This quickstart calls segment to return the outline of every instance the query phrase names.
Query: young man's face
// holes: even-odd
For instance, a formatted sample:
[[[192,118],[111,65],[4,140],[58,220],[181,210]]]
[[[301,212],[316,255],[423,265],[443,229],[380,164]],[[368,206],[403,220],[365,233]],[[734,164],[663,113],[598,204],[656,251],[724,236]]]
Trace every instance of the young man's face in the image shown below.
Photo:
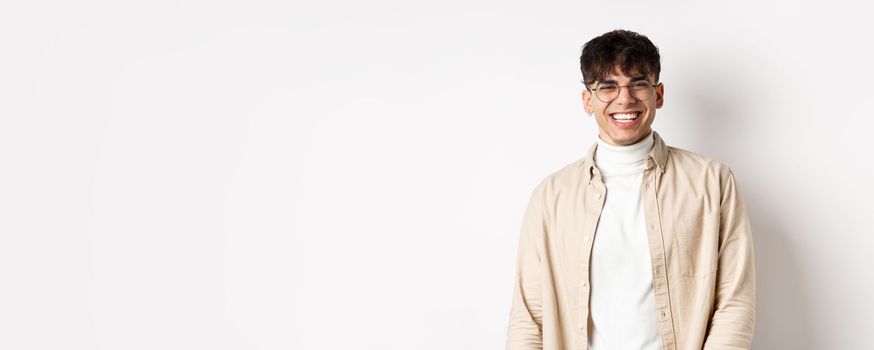
[[[599,137],[604,141],[612,145],[625,146],[633,144],[641,140],[651,132],[651,125],[654,120],[656,109],[663,107],[664,87],[660,82],[656,87],[650,87],[648,91],[643,89],[647,84],[651,86],[654,82],[654,77],[633,73],[629,76],[625,76],[617,67],[616,72],[597,82],[591,87],[592,91],[584,90],[582,96],[585,109],[587,113],[592,113],[599,127]],[[610,100],[610,87],[620,86],[614,99]],[[598,96],[595,95],[597,89],[606,87]],[[643,99],[648,92],[650,96],[644,100]]]

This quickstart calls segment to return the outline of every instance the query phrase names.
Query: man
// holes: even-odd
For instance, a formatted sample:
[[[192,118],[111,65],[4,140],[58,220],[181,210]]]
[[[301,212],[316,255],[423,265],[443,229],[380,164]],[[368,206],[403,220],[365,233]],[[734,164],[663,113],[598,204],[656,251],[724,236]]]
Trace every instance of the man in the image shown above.
[[[582,93],[584,108],[599,126],[599,135],[586,156],[549,175],[536,186],[528,204],[518,242],[516,273],[506,349],[624,350],[637,349],[750,349],[755,317],[755,283],[752,239],[744,201],[731,169],[720,163],[684,149],[667,146],[659,134],[650,129],[657,110],[664,104],[664,85],[659,82],[660,54],[649,38],[630,31],[614,30],[593,39],[584,45],[580,60],[585,89]]]

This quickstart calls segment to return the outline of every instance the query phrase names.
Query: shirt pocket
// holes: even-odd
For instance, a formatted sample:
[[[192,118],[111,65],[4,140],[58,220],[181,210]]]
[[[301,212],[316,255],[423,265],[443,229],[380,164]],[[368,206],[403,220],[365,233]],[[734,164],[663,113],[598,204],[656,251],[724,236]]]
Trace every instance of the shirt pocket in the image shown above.
[[[718,235],[719,219],[717,214],[706,214],[699,217],[688,219],[682,218],[676,221],[675,226],[677,248],[679,259],[678,263],[682,274],[687,276],[700,277],[716,272],[718,257]]]

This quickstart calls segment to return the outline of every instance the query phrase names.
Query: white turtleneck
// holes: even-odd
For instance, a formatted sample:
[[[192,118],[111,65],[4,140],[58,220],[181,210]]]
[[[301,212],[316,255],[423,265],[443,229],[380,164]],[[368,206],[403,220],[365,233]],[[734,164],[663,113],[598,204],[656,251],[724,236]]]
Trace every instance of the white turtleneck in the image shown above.
[[[644,212],[641,189],[646,156],[653,147],[654,141],[652,131],[649,136],[632,145],[626,146],[609,145],[598,137],[594,160],[606,187],[606,197],[595,235],[590,266],[591,293],[588,346],[589,350],[620,349],[661,350],[661,346],[653,288],[649,243],[645,229]]]

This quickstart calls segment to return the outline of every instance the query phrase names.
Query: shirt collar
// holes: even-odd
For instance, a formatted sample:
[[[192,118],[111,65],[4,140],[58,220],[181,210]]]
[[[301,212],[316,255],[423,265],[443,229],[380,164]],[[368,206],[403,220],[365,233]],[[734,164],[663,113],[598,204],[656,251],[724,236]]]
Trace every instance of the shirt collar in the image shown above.
[[[646,169],[650,169],[653,165],[655,163],[661,173],[665,173],[665,166],[668,153],[668,149],[663,140],[657,132],[653,131],[653,146],[649,153],[645,157]],[[584,178],[588,184],[590,183],[593,177],[601,178],[600,170],[595,166],[594,157],[598,145],[596,141],[590,148],[583,162]]]

